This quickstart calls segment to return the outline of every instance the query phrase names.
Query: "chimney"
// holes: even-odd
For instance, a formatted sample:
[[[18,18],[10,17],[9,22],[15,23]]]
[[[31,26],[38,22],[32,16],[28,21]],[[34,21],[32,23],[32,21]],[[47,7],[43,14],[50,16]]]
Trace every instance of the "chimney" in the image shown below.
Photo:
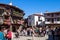
[[[42,14],[44,13],[40,12],[41,15],[44,15]]]
[[[10,5],[12,5],[12,0],[10,0],[9,6]]]

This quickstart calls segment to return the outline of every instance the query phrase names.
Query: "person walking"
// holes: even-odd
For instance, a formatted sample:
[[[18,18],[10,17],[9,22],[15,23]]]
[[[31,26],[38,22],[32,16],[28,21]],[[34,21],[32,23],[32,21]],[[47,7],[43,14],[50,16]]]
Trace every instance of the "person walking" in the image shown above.
[[[8,28],[7,35],[8,40],[11,40],[12,38],[12,31],[11,33],[10,28]]]
[[[4,36],[4,33],[2,31],[2,27],[0,27],[0,40],[6,40]]]
[[[7,30],[4,26],[3,29],[5,31],[3,31],[5,39],[7,40]]]

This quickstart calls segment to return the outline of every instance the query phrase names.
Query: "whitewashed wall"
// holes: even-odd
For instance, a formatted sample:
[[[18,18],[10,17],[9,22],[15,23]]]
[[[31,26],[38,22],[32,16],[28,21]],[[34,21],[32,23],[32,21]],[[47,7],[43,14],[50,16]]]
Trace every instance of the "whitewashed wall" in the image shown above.
[[[28,24],[30,26],[34,26],[36,25],[36,22],[38,22],[38,25],[41,24],[41,21],[38,21],[38,16],[31,15],[31,19],[28,19]],[[42,16],[41,15],[40,20],[42,20],[43,23],[45,21],[45,18]],[[31,23],[31,25],[29,23],[30,21]]]

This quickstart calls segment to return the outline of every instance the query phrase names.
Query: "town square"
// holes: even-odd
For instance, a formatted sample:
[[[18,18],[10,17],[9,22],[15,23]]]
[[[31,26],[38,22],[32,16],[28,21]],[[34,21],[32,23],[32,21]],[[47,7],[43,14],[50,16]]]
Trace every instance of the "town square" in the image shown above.
[[[59,6],[60,2],[59,0],[0,0],[0,40],[60,40],[60,4]]]

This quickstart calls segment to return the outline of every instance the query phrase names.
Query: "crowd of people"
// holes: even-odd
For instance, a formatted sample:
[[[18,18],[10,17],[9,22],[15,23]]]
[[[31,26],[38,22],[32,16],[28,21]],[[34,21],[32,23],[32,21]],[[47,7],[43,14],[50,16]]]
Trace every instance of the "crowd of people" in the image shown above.
[[[59,40],[60,38],[60,28],[55,27],[57,28],[48,28],[36,27],[27,27],[29,28],[25,27],[20,27],[16,29],[15,35],[18,39],[19,36],[33,36],[34,35],[36,37],[43,37],[47,34],[48,35],[48,39],[50,40],[54,39],[52,40]],[[11,32],[10,27],[8,28],[2,26],[1,28],[0,26],[0,39],[3,40],[11,40],[12,38],[12,30]]]
[[[12,38],[12,31],[11,33],[10,28],[5,29],[7,28],[6,27],[2,27],[4,26],[0,27],[0,40],[11,40]]]
[[[50,28],[48,32],[48,37],[49,35],[48,39],[51,40],[60,40],[60,27],[55,27],[57,28]]]
[[[31,27],[27,28],[23,27],[25,28],[20,28],[15,32],[17,33],[16,36],[18,35],[25,36],[33,36],[33,35],[37,37],[39,36],[43,36],[41,37],[45,36],[46,33],[45,28],[41,28],[40,26],[40,28],[36,27]]]
[[[29,28],[25,28],[25,27],[24,28],[20,28],[17,30],[17,34],[16,35],[18,37],[18,35],[20,35],[20,36],[33,36],[34,35],[35,37],[40,37],[41,36],[41,37],[44,37],[45,35],[48,35],[48,39],[51,40],[53,39],[53,40],[59,40],[60,37],[60,28],[57,28],[57,27],[56,28],[42,28],[42,27],[39,27],[39,28],[38,27],[29,27]],[[19,34],[17,35],[17,34]]]

